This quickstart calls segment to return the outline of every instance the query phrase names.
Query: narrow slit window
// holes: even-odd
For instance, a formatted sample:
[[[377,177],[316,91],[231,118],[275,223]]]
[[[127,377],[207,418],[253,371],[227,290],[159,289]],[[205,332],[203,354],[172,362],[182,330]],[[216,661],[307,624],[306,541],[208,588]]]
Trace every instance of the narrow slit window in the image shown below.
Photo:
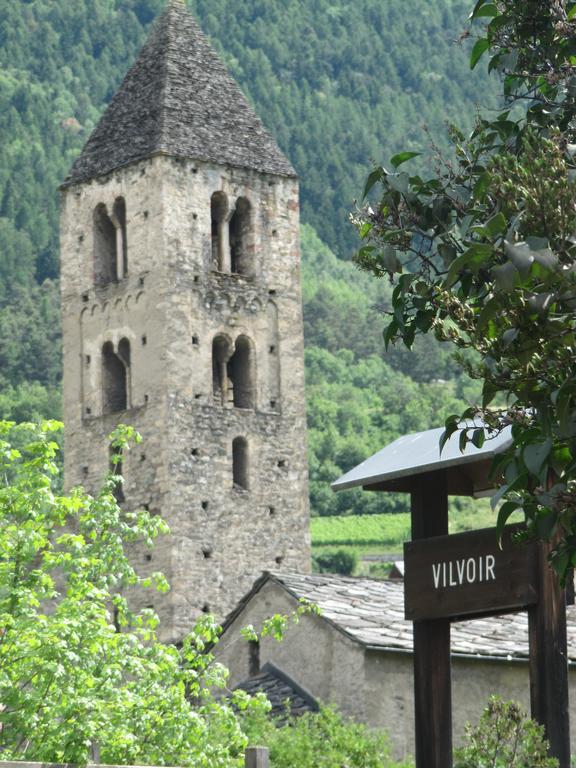
[[[233,440],[232,448],[233,468],[233,487],[245,490],[249,490],[249,453],[247,440],[243,437],[238,437]]]
[[[126,214],[126,204],[124,198],[120,197],[115,200],[113,211],[113,222],[115,227],[116,243],[116,269],[117,279],[121,279],[127,276],[128,272],[128,258],[127,237]]]

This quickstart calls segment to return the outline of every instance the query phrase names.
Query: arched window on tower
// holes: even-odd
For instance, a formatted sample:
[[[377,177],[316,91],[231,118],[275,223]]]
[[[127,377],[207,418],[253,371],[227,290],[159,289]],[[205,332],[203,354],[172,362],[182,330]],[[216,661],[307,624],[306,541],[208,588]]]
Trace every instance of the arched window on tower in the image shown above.
[[[126,204],[124,198],[118,197],[114,204],[111,217],[105,204],[99,204],[94,211],[94,277],[96,285],[105,285],[111,282],[115,282],[127,275],[128,271],[128,261],[126,215]]]
[[[127,339],[122,339],[118,347],[118,353],[115,353],[112,342],[106,342],[102,349],[102,391],[103,413],[108,414],[126,410],[129,406],[129,378],[130,356],[130,346]]]
[[[223,406],[233,403],[233,384],[229,377],[228,364],[232,351],[231,339],[223,335],[219,335],[214,338],[212,348],[213,395],[216,403]]]
[[[221,334],[214,338],[212,348],[212,359],[213,393],[215,402],[219,405],[247,409],[253,409],[256,405],[255,357],[251,340],[245,336],[239,336],[234,346],[228,337]]]
[[[239,336],[236,341],[234,353],[228,363],[228,373],[233,385],[233,403],[235,407],[249,409],[255,408],[256,395],[255,368],[255,362],[252,342],[247,336]]]
[[[251,233],[251,207],[249,202],[245,197],[241,197],[237,200],[234,212],[229,223],[229,235],[230,249],[231,271],[234,274],[249,276],[253,273],[253,262],[251,245],[249,241]]]
[[[232,447],[233,471],[233,487],[246,490],[249,490],[249,453],[247,440],[243,437],[237,437],[233,440]]]
[[[126,227],[126,204],[124,198],[118,197],[115,201],[113,211],[113,220],[116,230],[116,250],[117,264],[116,269],[117,275],[117,279],[121,279],[127,276],[128,272],[127,232]]]
[[[94,211],[94,277],[96,285],[104,285],[117,280],[117,246],[116,229],[112,220],[109,216],[105,204],[99,204]]]
[[[214,268],[220,271],[225,272],[229,271],[229,253],[228,234],[226,226],[226,218],[228,210],[228,202],[226,196],[223,192],[215,192],[211,198],[211,227],[212,259]]]

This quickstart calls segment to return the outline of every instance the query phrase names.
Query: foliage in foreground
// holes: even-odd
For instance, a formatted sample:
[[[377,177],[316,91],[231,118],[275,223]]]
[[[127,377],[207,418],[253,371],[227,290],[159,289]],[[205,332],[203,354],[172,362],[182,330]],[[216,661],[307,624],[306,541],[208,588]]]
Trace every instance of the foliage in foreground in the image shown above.
[[[157,618],[151,610],[132,615],[121,592],[126,586],[146,585],[136,574],[125,557],[125,545],[136,540],[149,542],[166,530],[164,522],[143,512],[121,512],[112,493],[119,479],[110,475],[98,496],[92,498],[79,488],[64,496],[55,492],[57,445],[53,438],[61,426],[53,422],[41,426],[0,424],[0,627],[0,749],[4,759],[85,763],[96,745],[105,764],[159,764],[230,767],[239,765],[246,741],[233,708],[223,700],[216,702],[210,690],[225,685],[226,671],[203,650],[217,638],[217,628],[206,618],[179,648],[156,640]],[[242,701],[244,707],[266,706],[260,698]],[[120,450],[129,431],[117,434],[114,444]],[[168,588],[159,574],[148,585]]]
[[[385,340],[402,340],[409,348],[418,334],[429,333],[456,345],[470,374],[484,383],[481,404],[447,420],[446,437],[459,430],[463,419],[469,427],[460,431],[461,448],[470,440],[480,447],[487,438],[511,425],[514,445],[494,468],[503,485],[493,504],[504,498],[497,523],[501,528],[514,510],[522,509],[533,534],[558,542],[552,559],[562,577],[576,561],[576,293],[576,9],[574,0],[519,0],[477,0],[470,15],[480,33],[471,55],[472,68],[487,52],[490,67],[503,75],[503,94],[515,107],[480,121],[469,138],[453,128],[454,157],[437,157],[437,175],[428,179],[404,172],[401,166],[416,154],[409,151],[393,156],[390,169],[377,168],[368,179],[367,190],[379,185],[379,205],[360,212],[356,220],[365,243],[357,255],[357,263],[377,276],[390,275],[396,283]],[[469,420],[481,415],[486,427]]]
[[[478,726],[473,728],[468,725],[466,735],[466,746],[456,751],[455,768],[528,768],[557,768],[559,762],[554,758],[547,757],[547,743],[544,737],[544,729],[529,718],[516,703],[503,701],[497,697],[492,697],[480,720]]]
[[[242,725],[252,744],[262,744],[270,749],[271,768],[339,768],[344,765],[348,768],[410,768],[411,763],[397,763],[391,759],[388,738],[381,733],[369,730],[366,726],[347,721],[331,709],[324,707],[317,713],[309,713],[297,718],[290,719],[287,725],[279,728],[273,720],[261,713],[253,712],[242,718]]]

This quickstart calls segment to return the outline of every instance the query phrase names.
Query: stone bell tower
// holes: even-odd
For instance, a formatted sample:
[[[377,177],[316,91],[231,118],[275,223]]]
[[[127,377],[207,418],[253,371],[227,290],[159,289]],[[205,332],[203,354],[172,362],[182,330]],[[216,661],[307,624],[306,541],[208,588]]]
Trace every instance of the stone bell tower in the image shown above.
[[[166,518],[172,533],[158,540],[153,550],[135,548],[131,555],[139,573],[163,571],[172,585],[167,596],[149,592],[134,596],[140,606],[152,605],[161,616],[164,640],[179,640],[202,611],[224,617],[263,569],[310,569],[299,239],[299,202],[297,177],[180,0],[171,0],[63,185],[61,217],[61,273],[64,351],[65,473],[67,487],[80,483],[94,491],[110,464],[107,436],[118,422],[132,425],[143,435],[143,443],[123,457],[124,485],[121,502],[126,509],[145,508]]]

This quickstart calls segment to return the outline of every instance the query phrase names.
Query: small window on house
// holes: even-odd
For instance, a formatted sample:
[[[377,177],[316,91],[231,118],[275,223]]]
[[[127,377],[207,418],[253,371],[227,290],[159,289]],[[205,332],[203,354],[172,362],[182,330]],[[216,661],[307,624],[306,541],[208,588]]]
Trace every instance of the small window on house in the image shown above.
[[[235,209],[229,223],[229,235],[231,267],[231,272],[235,274],[250,276],[253,270],[251,245],[249,241],[251,233],[251,209],[249,201],[242,197],[237,200]]]
[[[236,342],[234,353],[230,359],[227,366],[229,379],[232,381],[233,391],[233,403],[235,407],[249,409],[255,408],[256,393],[255,378],[255,364],[252,341],[246,336],[239,336]]]
[[[223,192],[215,192],[211,198],[211,229],[212,257],[214,268],[220,271],[228,271],[229,267],[227,263],[226,253],[228,249],[227,234],[225,225],[228,208],[228,204],[226,196]]]
[[[248,444],[245,438],[238,437],[233,440],[232,447],[233,469],[233,483],[234,487],[247,490],[249,489],[249,465]]]
[[[128,259],[127,240],[126,217],[126,204],[124,198],[118,197],[114,203],[112,220],[116,231],[117,279],[121,279],[127,276],[128,272]]]
[[[118,279],[117,266],[117,246],[116,229],[112,220],[108,214],[105,204],[99,204],[94,211],[94,275],[95,283],[99,285],[105,285]]]
[[[104,414],[112,413],[126,410],[128,406],[128,367],[130,363],[129,344],[127,340],[122,340],[126,342],[121,351],[122,341],[119,347],[119,354],[115,354],[112,342],[106,342],[102,349],[102,376],[103,410]]]

